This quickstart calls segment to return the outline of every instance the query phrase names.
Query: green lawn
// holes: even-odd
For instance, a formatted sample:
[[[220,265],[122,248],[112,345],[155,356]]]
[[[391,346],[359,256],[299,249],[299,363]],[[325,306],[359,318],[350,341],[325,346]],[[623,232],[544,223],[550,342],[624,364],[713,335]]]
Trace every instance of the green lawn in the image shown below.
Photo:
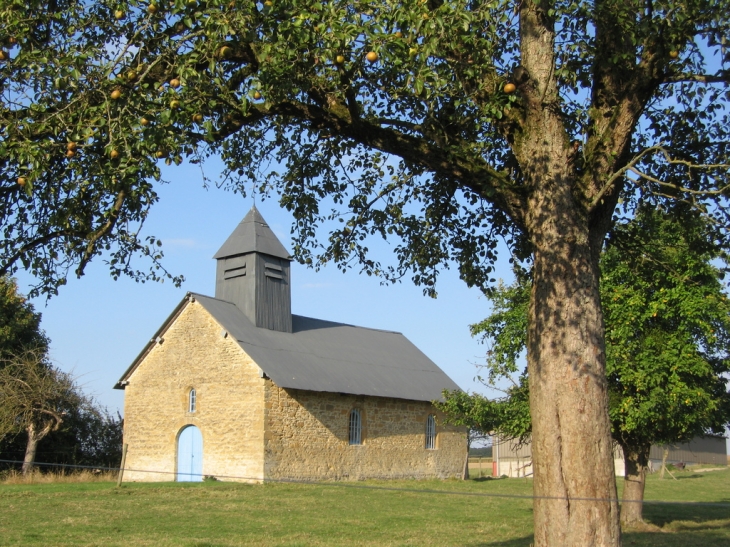
[[[530,479],[503,479],[499,480],[445,481],[413,481],[334,483],[319,485],[287,484],[250,485],[225,483],[172,484],[127,484],[118,490],[113,483],[21,484],[0,484],[0,544],[5,545],[233,546],[242,545],[273,546],[382,546],[395,545],[528,547],[532,541],[531,500],[485,496],[480,494],[531,495],[532,484]],[[645,514],[651,526],[642,531],[626,531],[624,545],[673,547],[694,545],[706,547],[730,545],[730,470],[695,473],[689,471],[674,473],[680,480],[649,478],[646,499],[722,503],[726,506],[696,505],[646,505]]]

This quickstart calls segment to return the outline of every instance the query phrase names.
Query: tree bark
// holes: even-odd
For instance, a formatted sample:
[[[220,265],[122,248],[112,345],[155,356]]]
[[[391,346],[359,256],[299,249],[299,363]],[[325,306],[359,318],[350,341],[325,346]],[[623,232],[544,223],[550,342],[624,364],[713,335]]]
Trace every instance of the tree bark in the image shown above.
[[[604,234],[591,234],[586,218],[582,218],[572,193],[568,173],[560,173],[559,164],[561,155],[559,151],[535,150],[535,179],[544,191],[534,192],[528,218],[528,227],[534,247],[533,283],[528,330],[528,363],[533,437],[535,546],[614,547],[621,544],[619,512],[614,471],[605,370],[604,329],[598,282],[598,255]]]
[[[609,176],[625,163],[632,129],[636,124],[643,104],[637,97],[629,100],[620,81],[624,74],[613,71],[603,77],[588,137],[590,149],[584,168],[576,168],[575,148],[570,143],[576,136],[560,113],[562,103],[556,74],[555,21],[550,14],[550,4],[537,0],[526,0],[519,3],[521,64],[529,78],[517,88],[521,101],[517,128],[507,136],[521,171],[527,204],[523,225],[533,250],[533,281],[528,326],[527,354],[529,378],[535,501],[534,505],[535,547],[618,547],[622,543],[609,417],[605,362],[604,327],[599,290],[599,255],[620,190],[620,181],[605,189]]]
[[[667,446],[664,446],[663,449],[662,463],[661,466],[660,479],[664,479],[664,475],[666,468],[666,463],[668,456],[668,454],[669,450]]]
[[[471,430],[467,430],[467,447],[465,459],[463,468],[462,473],[462,480],[469,480],[470,476],[469,471],[469,456],[471,441]]]
[[[25,476],[32,472],[33,466],[35,459],[39,437],[36,432],[35,426],[31,423],[26,429],[27,435],[27,441],[23,464],[22,467],[22,474]]]
[[[631,446],[622,444],[622,448],[624,455],[625,470],[623,495],[620,516],[620,520],[623,525],[634,525],[643,522],[643,501],[645,486],[645,475],[649,457],[650,445],[645,445]]]
[[[613,461],[613,442],[611,438],[605,365],[604,325],[599,292],[599,256],[610,218],[590,213],[591,191],[580,184],[579,174],[574,170],[570,139],[563,120],[550,105],[560,103],[554,73],[554,59],[547,44],[554,40],[552,29],[544,26],[544,11],[537,4],[528,2],[521,10],[522,62],[532,78],[524,88],[524,122],[514,141],[513,150],[519,162],[528,192],[525,229],[533,248],[533,282],[528,322],[527,356],[529,377],[535,500],[534,505],[535,547],[618,547],[621,543],[619,512]]]
[[[53,418],[44,423],[40,431],[36,428],[36,424],[32,420],[26,428],[27,438],[26,450],[22,467],[22,474],[27,475],[32,471],[35,460],[38,444],[49,432],[57,430],[62,422],[62,420],[54,415]]]

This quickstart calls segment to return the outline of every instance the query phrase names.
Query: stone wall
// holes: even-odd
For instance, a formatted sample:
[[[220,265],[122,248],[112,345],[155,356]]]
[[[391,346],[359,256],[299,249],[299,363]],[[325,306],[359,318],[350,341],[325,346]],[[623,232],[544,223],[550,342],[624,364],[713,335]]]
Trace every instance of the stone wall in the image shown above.
[[[408,401],[397,399],[284,389],[267,380],[266,391],[265,475],[270,479],[323,480],[350,480],[372,478],[439,478],[460,477],[466,451],[466,435],[463,428],[444,425],[442,415],[428,402]],[[349,414],[354,407],[360,409],[362,420],[362,445],[349,446]],[[425,449],[426,418],[430,414],[435,414],[437,424],[436,449],[430,450]]]
[[[124,442],[128,444],[125,481],[175,481],[178,434],[185,426],[192,424],[200,429],[203,439],[203,474],[260,480],[263,476],[264,381],[260,376],[260,370],[231,337],[224,337],[221,326],[196,301],[186,305],[162,337],[163,342],[154,346],[131,376],[125,390],[125,415]],[[196,412],[188,413],[188,395],[191,388],[195,388],[197,399]]]
[[[130,377],[125,389],[125,419],[124,442],[129,444],[124,479],[131,481],[175,481],[178,434],[188,425],[198,426],[203,438],[203,474],[226,480],[299,479],[320,480],[349,480],[369,478],[444,478],[460,476],[466,451],[466,438],[464,429],[444,425],[442,417],[428,402],[283,389],[262,377],[261,370],[231,337],[224,337],[222,328],[199,303],[189,302],[162,335],[163,342],[154,345]],[[362,445],[350,447],[348,433],[349,415],[352,408],[359,408],[362,416]],[[436,450],[425,449],[426,418],[433,413],[437,420]],[[188,394],[195,387],[197,402],[195,412],[188,412]]]

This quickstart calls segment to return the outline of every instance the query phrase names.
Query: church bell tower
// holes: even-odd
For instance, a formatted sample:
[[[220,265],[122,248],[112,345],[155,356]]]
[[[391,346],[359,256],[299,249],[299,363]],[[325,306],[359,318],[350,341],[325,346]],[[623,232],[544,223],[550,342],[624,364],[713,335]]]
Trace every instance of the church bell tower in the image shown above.
[[[233,303],[258,327],[284,332],[292,332],[290,274],[291,257],[270,228],[254,205],[252,208],[214,256],[217,262],[215,298]]]

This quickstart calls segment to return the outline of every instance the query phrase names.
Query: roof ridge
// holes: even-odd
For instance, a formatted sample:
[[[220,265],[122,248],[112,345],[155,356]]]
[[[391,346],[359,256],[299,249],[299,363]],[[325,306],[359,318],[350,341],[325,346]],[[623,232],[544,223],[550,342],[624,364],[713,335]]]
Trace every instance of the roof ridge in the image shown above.
[[[388,329],[380,329],[372,327],[365,326],[342,322],[323,319],[296,314],[292,314],[292,317],[298,317],[302,318],[307,319],[349,327],[374,331],[399,335],[404,336],[402,332]]]
[[[321,322],[335,325],[368,330],[373,331],[394,334],[404,336],[403,332],[387,329],[381,329],[349,323],[324,319],[298,314],[292,314],[292,318],[297,317],[304,319],[308,319]],[[201,297],[229,304],[235,307],[236,305],[229,301],[190,291],[188,294],[198,297]]]

